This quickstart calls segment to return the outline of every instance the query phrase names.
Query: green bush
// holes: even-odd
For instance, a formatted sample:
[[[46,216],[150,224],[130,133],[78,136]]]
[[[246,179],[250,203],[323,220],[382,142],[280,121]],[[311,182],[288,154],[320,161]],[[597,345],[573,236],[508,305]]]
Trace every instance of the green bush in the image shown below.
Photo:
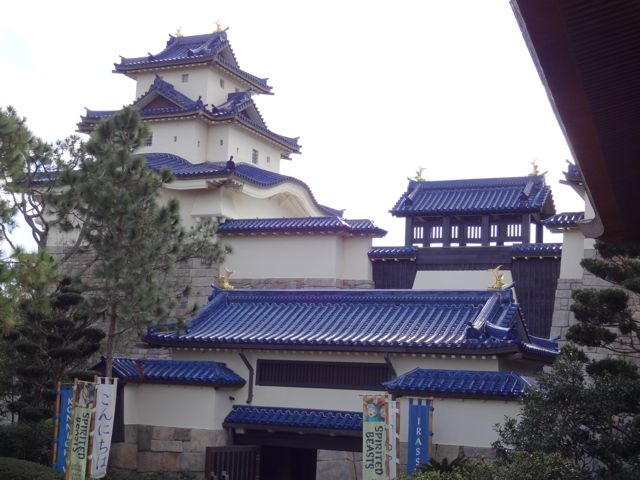
[[[105,479],[106,480],[192,480],[196,478],[194,474],[186,471],[170,472],[165,471],[141,473],[117,469],[111,469]]]
[[[0,425],[0,457],[9,457],[44,464],[49,464],[51,460],[51,446],[53,438],[53,422],[50,420],[39,422],[21,422],[14,424]]]
[[[47,466],[23,460],[12,458],[0,457],[0,479],[23,480],[63,480],[63,475],[55,470]]]

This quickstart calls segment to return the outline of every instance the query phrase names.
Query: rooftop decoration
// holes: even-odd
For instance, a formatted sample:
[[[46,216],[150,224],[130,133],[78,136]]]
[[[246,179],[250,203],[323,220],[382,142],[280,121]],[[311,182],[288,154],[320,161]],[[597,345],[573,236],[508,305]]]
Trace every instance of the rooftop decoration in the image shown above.
[[[230,277],[234,272],[231,270],[225,267],[223,275],[219,277],[220,284],[220,288],[224,290],[231,290],[235,288],[230,282]]]
[[[422,174],[425,169],[424,167],[418,167],[418,171],[417,169],[416,174],[413,178],[415,181],[420,182],[426,181],[425,180],[425,178],[423,178]]]
[[[494,283],[487,288],[497,290],[502,290],[506,285],[504,282],[504,272],[499,271],[503,265],[499,265],[494,268],[489,270],[494,275],[495,279]]]
[[[383,384],[388,391],[397,395],[428,395],[441,396],[495,398],[501,399],[522,397],[532,385],[531,381],[516,372],[503,371],[438,370],[417,368]]]
[[[538,170],[537,160],[535,159],[530,162],[529,162],[532,167],[532,172],[528,174],[530,175],[528,176],[536,176],[540,175],[539,168]]]
[[[274,348],[310,350],[352,350],[416,352],[512,354],[516,352],[533,355],[540,361],[551,358],[557,353],[557,346],[528,335],[511,290],[491,291],[345,290],[214,290],[209,303],[200,310],[183,332],[164,327],[151,327],[144,339],[152,345],[191,348]]]
[[[128,382],[153,383],[173,383],[203,385],[207,385],[216,387],[233,386],[239,387],[245,384],[245,380],[240,377],[221,363],[210,361],[186,361],[158,359],[113,358],[113,370],[114,376]],[[92,370],[99,370],[104,367],[106,361],[103,356],[101,360]]]

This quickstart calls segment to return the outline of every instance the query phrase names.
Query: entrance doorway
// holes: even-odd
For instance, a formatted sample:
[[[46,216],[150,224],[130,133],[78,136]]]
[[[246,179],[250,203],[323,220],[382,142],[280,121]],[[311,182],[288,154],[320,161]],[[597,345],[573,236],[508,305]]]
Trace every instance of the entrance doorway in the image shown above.
[[[284,447],[262,446],[260,453],[260,480],[316,480],[317,449],[308,449]]]

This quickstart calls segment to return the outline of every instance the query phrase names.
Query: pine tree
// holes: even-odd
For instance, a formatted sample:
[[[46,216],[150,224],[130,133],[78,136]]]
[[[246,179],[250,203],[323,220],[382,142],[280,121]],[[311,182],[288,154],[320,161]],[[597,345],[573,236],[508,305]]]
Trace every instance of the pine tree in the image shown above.
[[[75,231],[84,252],[92,257],[88,285],[89,293],[88,298],[93,316],[105,324],[107,332],[106,363],[106,375],[111,376],[115,337],[126,331],[140,332],[149,323],[167,320],[178,301],[185,292],[170,281],[175,264],[189,258],[200,257],[207,265],[220,260],[226,251],[214,241],[215,225],[206,221],[188,233],[181,225],[177,200],[160,201],[159,190],[162,185],[173,180],[171,173],[167,169],[158,173],[148,168],[144,157],[133,154],[147,136],[147,130],[135,109],[128,107],[97,126],[86,146],[88,156],[81,160],[78,170],[66,172],[62,179],[67,188],[56,200],[54,207],[62,228]]]

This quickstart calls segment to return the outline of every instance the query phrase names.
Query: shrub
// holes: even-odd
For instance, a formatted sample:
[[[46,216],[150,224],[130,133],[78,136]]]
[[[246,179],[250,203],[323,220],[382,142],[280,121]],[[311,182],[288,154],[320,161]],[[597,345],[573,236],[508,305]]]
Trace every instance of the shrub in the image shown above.
[[[0,457],[0,479],[23,480],[63,480],[63,475],[50,467],[40,464],[14,458]]]
[[[196,478],[194,474],[186,471],[169,472],[165,471],[155,472],[150,472],[142,473],[116,469],[112,469],[108,473],[104,480],[192,480]]]
[[[44,464],[48,464],[51,459],[51,444],[53,437],[53,422],[50,420],[39,422],[21,422],[14,424],[0,425],[0,457],[9,457]]]

